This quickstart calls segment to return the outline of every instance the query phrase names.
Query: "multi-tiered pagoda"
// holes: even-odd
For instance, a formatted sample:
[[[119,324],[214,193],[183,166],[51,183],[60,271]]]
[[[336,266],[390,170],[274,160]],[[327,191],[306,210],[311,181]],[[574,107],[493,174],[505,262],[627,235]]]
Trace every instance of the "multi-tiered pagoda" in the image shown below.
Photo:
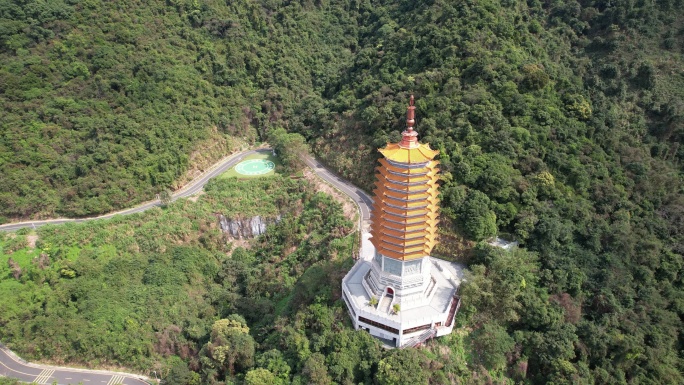
[[[356,329],[363,329],[397,347],[416,345],[431,337],[444,335],[453,331],[453,321],[460,302],[456,292],[460,282],[461,270],[458,265],[429,256],[436,243],[439,204],[438,191],[438,161],[434,160],[439,151],[430,149],[429,145],[419,143],[414,129],[415,121],[414,99],[412,95],[407,114],[407,128],[402,134],[402,140],[398,143],[388,143],[386,147],[379,150],[383,156],[378,167],[370,235],[370,242],[364,242],[361,253],[365,258],[360,259],[343,280],[343,295]]]

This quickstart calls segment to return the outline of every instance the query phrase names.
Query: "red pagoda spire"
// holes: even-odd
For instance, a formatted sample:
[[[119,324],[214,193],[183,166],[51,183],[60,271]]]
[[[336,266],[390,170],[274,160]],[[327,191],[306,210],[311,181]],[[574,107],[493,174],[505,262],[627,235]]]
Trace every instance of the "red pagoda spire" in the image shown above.
[[[414,97],[412,94],[410,97],[409,106],[407,109],[407,129],[402,132],[402,139],[398,146],[405,148],[413,148],[418,147],[417,131],[416,133],[413,128],[415,121],[415,114]]]

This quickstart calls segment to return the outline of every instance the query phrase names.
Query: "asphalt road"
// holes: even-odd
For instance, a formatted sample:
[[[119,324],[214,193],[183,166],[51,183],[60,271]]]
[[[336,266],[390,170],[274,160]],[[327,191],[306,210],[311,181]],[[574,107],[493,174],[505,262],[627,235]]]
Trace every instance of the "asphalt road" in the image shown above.
[[[58,385],[68,385],[81,383],[85,385],[137,385],[148,384],[143,377],[124,373],[109,373],[77,369],[59,368],[23,362],[6,348],[0,344],[0,375],[38,384],[51,384],[56,381]],[[369,220],[372,203],[372,198],[363,191],[335,174],[314,158],[305,155],[304,161],[318,176],[355,201],[361,211],[359,227],[363,232],[363,223]],[[172,200],[190,196],[200,191],[209,180],[234,166],[247,156],[259,152],[271,152],[270,148],[247,151],[233,155],[174,194]],[[61,219],[38,221],[31,221],[0,226],[0,231],[12,231],[27,227],[36,227],[48,224],[60,224],[110,218],[116,215],[126,215],[141,212],[153,207],[159,206],[160,202],[156,200],[133,208],[92,218],[70,219]]]
[[[143,377],[124,373],[90,371],[52,367],[25,363],[9,352],[4,347],[0,346],[0,376],[4,376],[14,378],[24,382],[40,384],[52,384],[56,381],[59,385],[69,385],[81,383],[85,385],[146,385],[150,384]]]
[[[332,185],[340,191],[351,198],[358,205],[361,215],[361,221],[368,221],[370,217],[371,208],[373,201],[371,197],[363,191],[337,175],[325,167],[324,165],[314,158],[305,155],[304,161],[318,176]]]
[[[260,152],[270,152],[270,149],[256,149],[235,154],[227,158],[209,171],[203,174],[173,194],[172,201],[181,198],[190,196],[200,191],[209,180],[233,167],[245,157],[252,154]],[[71,222],[76,223],[92,220],[112,218],[117,215],[127,215],[141,212],[161,205],[160,200],[154,200],[129,209],[96,217],[72,219],[59,219],[30,221],[7,224],[0,226],[0,231],[14,231],[22,228],[33,227],[33,228],[49,224],[62,224]]]

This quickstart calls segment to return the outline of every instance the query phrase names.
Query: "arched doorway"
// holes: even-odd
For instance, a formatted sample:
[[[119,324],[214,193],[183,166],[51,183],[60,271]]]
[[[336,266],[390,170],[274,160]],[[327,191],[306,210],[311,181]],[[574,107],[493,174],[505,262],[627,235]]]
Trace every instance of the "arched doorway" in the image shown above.
[[[387,290],[387,296],[389,296],[393,297],[394,293],[394,290],[390,287],[388,287]]]

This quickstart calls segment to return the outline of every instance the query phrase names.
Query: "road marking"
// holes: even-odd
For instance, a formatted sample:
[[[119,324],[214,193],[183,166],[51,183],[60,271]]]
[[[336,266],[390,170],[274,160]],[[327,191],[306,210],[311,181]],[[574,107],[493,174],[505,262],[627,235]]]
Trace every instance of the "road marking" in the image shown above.
[[[36,378],[33,382],[39,384],[47,384],[55,370],[51,369],[44,369]]]
[[[123,384],[123,382],[125,379],[125,377],[120,375],[114,375],[107,383],[107,385],[118,385]],[[104,382],[106,381],[101,381]]]
[[[11,368],[5,365],[4,363],[0,362],[0,366],[1,365],[8,369],[9,371],[25,375],[29,376],[33,376],[36,374],[31,374],[19,371]]]

